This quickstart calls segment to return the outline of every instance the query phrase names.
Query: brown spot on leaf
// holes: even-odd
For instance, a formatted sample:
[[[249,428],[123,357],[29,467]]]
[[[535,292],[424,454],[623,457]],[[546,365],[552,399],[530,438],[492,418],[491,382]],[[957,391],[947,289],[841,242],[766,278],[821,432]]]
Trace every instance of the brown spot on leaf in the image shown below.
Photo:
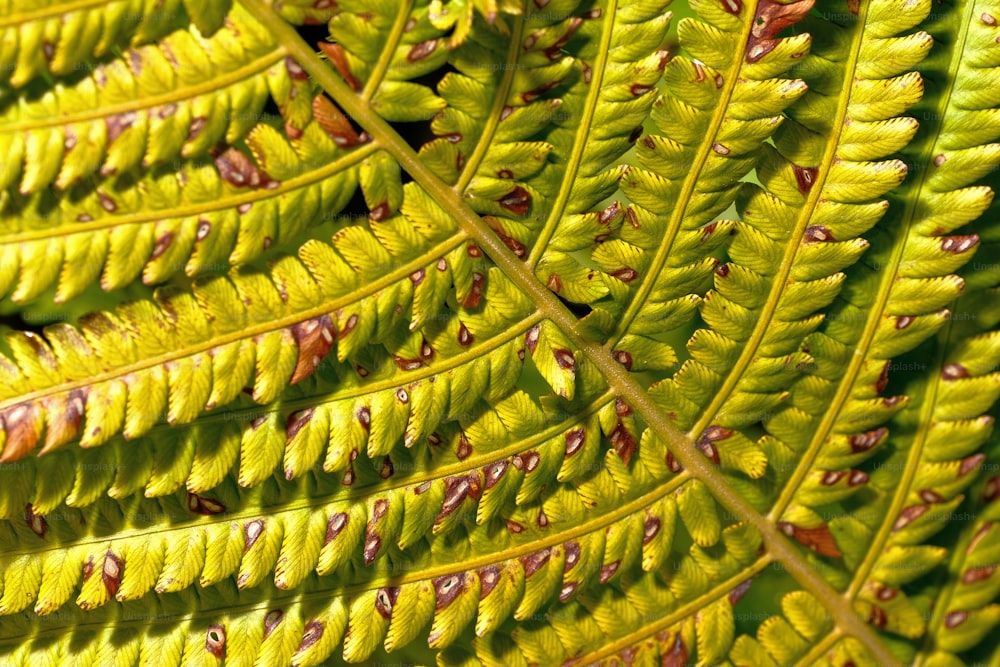
[[[510,192],[499,199],[498,203],[504,208],[516,215],[523,216],[527,214],[532,200],[530,193],[521,186],[517,186]]]
[[[214,155],[214,161],[219,172],[221,178],[236,187],[247,187],[253,189],[270,188],[272,181],[268,175],[257,167],[249,157],[234,147],[230,146]]]
[[[379,471],[379,476],[383,479],[387,479],[391,477],[394,473],[394,467],[391,459],[388,455],[383,458],[383,461]]]
[[[161,256],[170,246],[174,238],[173,232],[168,231],[157,238],[150,259],[153,260]]]
[[[804,233],[803,240],[804,243],[824,242],[832,242],[837,240],[828,229],[822,225],[817,224],[807,226]]]
[[[958,476],[962,477],[971,472],[980,468],[987,456],[981,452],[964,459],[962,461],[959,468]]]
[[[950,381],[969,377],[970,375],[968,371],[962,364],[956,362],[945,364],[942,370],[942,379],[945,381]]]
[[[485,489],[489,489],[496,485],[506,472],[510,464],[509,459],[502,459],[488,465],[483,468],[484,478],[484,485]]]
[[[669,647],[661,653],[661,667],[686,667],[689,663],[689,654],[679,631],[674,636],[672,641],[668,642]]]
[[[466,580],[466,572],[461,572],[454,574],[437,578],[432,581],[435,588],[436,598],[435,610],[438,611],[446,608],[451,605],[465,586]]]
[[[556,60],[561,57],[563,48],[582,23],[583,19],[579,17],[572,17],[566,30],[559,38],[559,39],[543,51],[549,60]]]
[[[38,408],[33,402],[24,402],[12,406],[0,412],[0,424],[6,432],[6,440],[0,462],[10,462],[21,458],[34,448],[37,444],[42,426],[42,418]],[[33,338],[28,338],[29,343],[33,342]]]
[[[818,177],[818,169],[813,167],[803,167],[792,164],[793,170],[799,191],[805,196],[810,192]],[[831,234],[830,239],[824,239],[818,238],[814,240],[834,240]],[[820,227],[827,233],[826,229],[821,225],[814,225]]]
[[[891,365],[891,361],[886,359],[874,386],[876,393],[881,394],[888,384],[889,376],[889,369]]]
[[[956,254],[964,253],[978,244],[980,237],[976,234],[970,235],[942,237],[940,248],[944,251]]]
[[[416,62],[425,58],[434,52],[438,44],[438,39],[430,39],[412,46],[407,54],[407,61],[411,62]]]
[[[939,503],[943,501],[943,497],[938,493],[931,489],[923,489],[918,492],[918,496],[926,503]]]
[[[546,285],[550,290],[556,293],[561,293],[563,286],[562,280],[558,274],[552,273],[547,280]]]
[[[356,416],[360,424],[366,431],[370,431],[371,421],[370,409],[366,406],[363,406],[356,411]]]
[[[469,478],[464,476],[446,478],[445,483],[445,496],[442,508],[434,522],[440,522],[457,509],[469,494],[470,486]]]
[[[188,493],[187,502],[187,507],[190,512],[202,515],[214,515],[222,513],[226,511],[226,506],[222,503],[216,500],[203,497],[193,493]]]
[[[551,554],[551,548],[546,548],[525,556],[521,557],[520,560],[524,570],[526,578],[529,578],[537,572],[549,561]]]
[[[573,456],[583,445],[585,441],[585,430],[582,428],[577,428],[566,432],[565,437],[566,446],[565,449],[565,453],[567,457]]]
[[[633,436],[625,426],[623,422],[619,420],[614,429],[609,436],[610,441],[613,446],[616,453],[627,467],[636,449],[636,442]]]
[[[199,221],[196,230],[196,241],[202,241],[207,237],[211,231],[212,226],[210,222],[203,219]]]
[[[477,571],[481,582],[481,593],[480,600],[485,599],[495,587],[499,580],[501,575],[501,568],[497,565],[489,565]]]
[[[225,654],[226,636],[225,629],[219,624],[213,624],[207,629],[206,636],[205,647],[208,652],[218,659],[224,658]]]
[[[613,354],[614,358],[623,366],[628,370],[632,370],[631,369],[633,362],[632,355],[628,352],[623,350],[615,350]]]
[[[837,547],[832,534],[827,524],[822,523],[813,528],[804,528],[788,522],[778,522],[778,528],[799,543],[820,555],[837,558],[841,558],[842,554]]]
[[[563,585],[560,591],[559,598],[561,602],[566,602],[572,595],[575,591],[579,584],[579,582],[568,582]]]
[[[730,604],[735,605],[749,590],[753,579],[747,579],[734,588],[730,593],[728,597]]]
[[[966,549],[966,553],[970,554],[977,549],[981,541],[985,539],[993,527],[993,522],[985,522],[973,537]]]
[[[868,623],[878,628],[883,629],[887,626],[888,618],[884,610],[877,605],[873,605],[870,611],[868,618],[866,619]]]
[[[716,425],[711,425],[701,434],[696,442],[696,446],[710,459],[718,466],[720,463],[719,455],[714,443],[717,441],[726,439],[732,436],[733,432],[732,430]]]
[[[610,274],[623,282],[628,283],[636,279],[638,275],[637,271],[630,267],[621,267]]]
[[[385,219],[389,217],[391,213],[391,210],[388,202],[382,202],[376,206],[370,211],[369,216],[370,219],[377,222]]]
[[[929,505],[914,505],[906,507],[900,511],[899,515],[894,524],[892,530],[896,532],[904,528],[929,510]]]
[[[373,532],[372,533],[370,528],[367,534],[363,550],[363,557],[366,565],[370,565],[376,558],[380,549],[382,541],[381,536]]]
[[[456,455],[459,460],[463,460],[471,454],[473,450],[472,446],[464,432],[460,433],[458,447],[456,451]]]
[[[29,528],[40,538],[44,538],[48,531],[48,525],[44,515],[35,513],[32,503],[28,503],[25,507],[25,520]]]
[[[526,334],[526,346],[529,352],[533,355],[537,346],[540,334],[540,325],[534,325]]]
[[[264,633],[263,637],[266,639],[276,628],[283,621],[283,611],[279,609],[275,609],[268,611],[264,618]]]
[[[485,285],[485,275],[478,271],[472,273],[472,284],[468,294],[462,304],[465,309],[474,309],[480,305]]]
[[[674,474],[678,474],[684,470],[683,466],[674,456],[672,452],[668,450],[665,459],[666,464],[669,470]]]
[[[312,620],[305,626],[302,639],[296,651],[298,654],[308,649],[318,642],[324,634],[325,626],[323,622],[318,620]]]
[[[131,127],[135,123],[137,116],[136,111],[129,111],[105,117],[105,123],[107,131],[107,143],[109,147],[123,132]]]
[[[964,585],[972,585],[988,579],[993,575],[997,568],[996,564],[982,566],[971,568],[963,573],[961,580]]]
[[[258,519],[247,522],[244,526],[244,553],[249,551],[263,533],[265,526],[263,521]]]
[[[984,487],[983,496],[984,500],[989,503],[994,501],[1000,493],[1000,476],[994,476],[987,481]]]
[[[122,574],[123,561],[119,556],[109,549],[106,553],[104,563],[102,569],[102,581],[109,596],[113,598],[116,596],[120,586]]]
[[[573,370],[575,367],[575,357],[571,351],[564,349],[553,349],[553,354],[559,367],[565,370]]]
[[[887,434],[887,430],[884,426],[875,430],[853,435],[850,437],[849,442],[852,452],[857,453],[868,451],[880,442]]]
[[[420,368],[424,365],[422,359],[407,359],[394,354],[394,359],[395,363],[400,370],[409,371],[415,370]]]
[[[964,623],[969,618],[969,612],[964,610],[959,610],[955,611],[951,611],[946,615],[944,623],[946,628],[952,629]]]
[[[395,604],[398,598],[399,591],[399,587],[382,587],[376,592],[375,607],[376,611],[385,619],[390,619]]]
[[[343,512],[333,513],[329,518],[324,542],[324,546],[334,540],[343,530],[347,526],[349,519],[348,515]]]
[[[355,92],[361,91],[361,83],[354,76],[351,72],[351,68],[347,63],[347,55],[342,46],[328,42],[319,42],[319,48],[330,61],[343,78],[345,83]]]
[[[98,191],[98,196],[101,206],[106,212],[111,213],[117,211],[118,206],[115,199],[103,192]]]
[[[846,471],[827,471],[820,480],[822,485],[830,486],[834,485],[842,479],[846,475]]]
[[[327,97],[321,95],[314,98],[312,105],[313,115],[320,127],[339,146],[343,148],[354,146],[364,142],[348,119],[336,105]]]
[[[561,80],[556,80],[541,85],[532,90],[522,93],[521,96],[522,101],[527,104],[532,102],[537,99],[548,91],[561,83]]]
[[[311,419],[314,412],[314,408],[307,408],[289,414],[286,421],[286,440],[291,441],[297,434]]]

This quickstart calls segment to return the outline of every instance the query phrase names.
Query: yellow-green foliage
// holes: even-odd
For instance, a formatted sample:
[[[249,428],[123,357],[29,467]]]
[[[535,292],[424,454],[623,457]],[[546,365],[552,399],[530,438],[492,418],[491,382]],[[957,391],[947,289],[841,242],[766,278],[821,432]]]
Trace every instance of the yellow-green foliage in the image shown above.
[[[1000,1],[992,0],[676,0],[618,0],[8,0],[0,3],[0,646],[0,665],[320,665],[341,663],[769,665],[999,665],[1000,449],[992,428],[1000,382],[1000,223],[993,202],[1000,148]]]

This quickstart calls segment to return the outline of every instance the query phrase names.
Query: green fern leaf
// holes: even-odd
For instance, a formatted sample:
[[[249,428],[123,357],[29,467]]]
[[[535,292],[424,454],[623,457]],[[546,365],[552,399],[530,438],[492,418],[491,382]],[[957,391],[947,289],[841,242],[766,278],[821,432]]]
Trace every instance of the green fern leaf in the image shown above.
[[[996,178],[998,14],[990,2],[692,0],[667,12],[663,0],[444,1],[143,3],[121,0],[105,9],[86,3],[2,7],[0,138],[9,158],[0,169],[0,287],[4,328],[0,370],[0,663],[323,665],[396,661],[448,664],[989,664],[998,616],[995,545],[997,349]]]

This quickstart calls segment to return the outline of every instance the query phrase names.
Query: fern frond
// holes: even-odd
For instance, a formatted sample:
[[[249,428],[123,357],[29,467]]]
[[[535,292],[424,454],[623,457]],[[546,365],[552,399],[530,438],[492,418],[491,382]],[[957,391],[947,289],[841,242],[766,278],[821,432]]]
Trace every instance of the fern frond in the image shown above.
[[[995,623],[991,515],[990,412],[996,396],[997,266],[981,272],[969,258],[1000,240],[989,213],[998,95],[976,82],[996,79],[996,8],[971,2],[930,12],[929,1],[694,1],[672,44],[663,0],[376,0],[212,3],[184,12],[175,0],[177,26],[144,45],[121,20],[117,46],[95,60],[89,32],[79,52],[86,76],[25,69],[7,107],[19,137],[34,153],[13,151],[0,212],[8,222],[0,273],[10,325],[51,288],[69,312],[82,312],[92,282],[153,296],[98,310],[74,323],[5,333],[0,377],[0,661],[13,664],[315,664],[437,660],[442,664],[634,663],[768,665],[941,663],[991,658],[981,639]],[[177,72],[199,72],[202,80],[163,94],[190,116],[199,103],[213,114],[204,127],[180,123],[121,142],[161,108],[129,92],[112,104],[103,89],[71,123],[57,113],[99,79],[123,83],[133,60],[155,79],[157,53]],[[127,107],[139,118],[109,145],[106,120]],[[891,366],[926,357],[929,369],[897,375]],[[965,510],[987,517],[941,529]],[[84,124],[94,141],[64,147]],[[213,111],[254,112],[246,123]],[[280,114],[260,117],[270,98]]]
[[[826,437],[845,438],[863,457],[872,456],[874,446],[886,441],[882,424],[908,404],[906,396],[883,398],[880,394],[891,377],[891,359],[911,350],[945,324],[950,312],[941,309],[962,290],[962,279],[950,273],[968,261],[979,239],[974,235],[947,235],[950,231],[975,218],[989,203],[993,192],[983,187],[967,187],[984,172],[955,166],[970,151],[993,165],[997,161],[942,124],[931,121],[924,126],[927,134],[907,149],[915,165],[926,165],[905,188],[912,188],[911,204],[889,215],[873,236],[877,244],[872,259],[878,271],[858,271],[843,293],[844,300],[834,309],[824,330],[808,341],[816,362],[816,369],[792,391],[796,406],[777,416],[768,426],[786,429],[815,425],[808,443],[802,441],[803,460],[783,490],[771,516],[789,512],[814,523],[822,520],[810,510],[809,488],[841,477],[868,482],[868,475],[851,469],[862,457],[843,459],[840,465],[825,460],[833,450],[829,447],[817,458]],[[837,541],[849,545],[870,530],[853,518],[845,517],[831,520],[828,527]],[[957,78],[954,93],[936,98],[941,107],[922,112],[922,117],[951,117],[952,108],[968,105],[959,91],[963,78]],[[926,64],[929,72],[962,59],[960,42],[952,53],[942,52]],[[909,482],[890,482],[886,488],[902,494],[909,491]],[[980,21],[969,4],[961,19],[967,25]],[[930,371],[930,383],[943,382],[944,367]],[[858,563],[854,555],[844,551],[844,564],[852,570]],[[967,33],[973,49],[977,39],[991,40],[992,35]],[[848,372],[833,371],[833,364],[847,362]],[[934,410],[933,389],[923,409]],[[823,409],[806,422],[804,416],[815,409]],[[926,424],[932,415],[928,411],[919,418]],[[919,457],[921,446],[915,443],[914,455]],[[938,156],[957,156],[954,162]],[[804,484],[807,474],[814,480]]]
[[[209,36],[221,26],[231,6],[230,0],[208,3],[179,0],[151,3],[144,0],[119,0],[109,3],[89,1],[73,2],[66,0],[39,3],[30,1],[14,0],[6,3],[0,27],[5,33],[0,59],[15,66],[4,68],[4,77],[12,87],[24,86],[38,77],[48,75],[67,77],[91,68],[91,58],[103,59],[125,45],[136,47],[165,37],[172,32],[193,23],[202,35]]]
[[[281,104],[287,104],[292,81],[282,53],[261,24],[237,7],[228,16],[226,25],[210,37],[202,37],[196,29],[174,31],[156,44],[134,48],[72,81],[57,84],[52,91],[38,99],[9,104],[0,121],[0,143],[6,157],[0,179],[3,189],[14,187],[23,195],[44,191],[53,185],[63,191],[97,173],[103,176],[128,172],[140,165],[146,167],[204,154],[219,141],[238,142],[257,122],[270,91]]]
[[[156,170],[134,183],[130,175],[112,180],[70,204],[62,203],[54,211],[49,193],[11,202],[0,220],[15,221],[0,248],[5,260],[0,287],[15,302],[32,301],[54,286],[56,303],[68,302],[97,280],[105,291],[115,290],[139,278],[147,285],[158,285],[181,273],[191,276],[217,273],[233,264],[243,264],[341,210],[349,200],[375,147],[362,146],[346,153],[314,122],[301,132],[309,148],[298,142],[291,144],[268,125],[258,125],[244,138],[255,154],[256,162],[233,147],[218,152],[213,162],[189,161],[168,170]],[[44,219],[41,228],[32,222]]]
[[[1000,585],[1000,580],[994,575],[998,566],[1000,544],[995,526],[998,519],[995,500],[998,476],[986,473],[983,482],[976,484],[969,500],[960,507],[959,514],[970,511],[974,520],[965,525],[954,545],[953,555],[949,561],[947,578],[927,624],[927,631],[922,646],[913,661],[914,666],[939,665],[946,666],[964,664],[963,657],[975,654],[970,651],[978,647],[989,650],[989,639],[1000,622],[1000,608],[996,603]],[[996,460],[994,456],[983,463],[986,470],[995,470]]]

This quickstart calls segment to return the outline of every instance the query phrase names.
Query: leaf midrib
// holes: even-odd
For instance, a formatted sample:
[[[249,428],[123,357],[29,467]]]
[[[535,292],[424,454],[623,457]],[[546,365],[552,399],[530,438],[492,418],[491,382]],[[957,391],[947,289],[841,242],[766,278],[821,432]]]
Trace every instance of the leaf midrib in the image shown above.
[[[663,242],[659,245],[651,263],[645,272],[625,313],[608,339],[607,349],[612,350],[626,333],[639,312],[644,307],[667,260],[705,166],[729,107],[725,102],[730,99],[738,81],[744,58],[738,51],[727,75],[723,77],[723,87],[719,97],[721,102],[712,114],[705,140],[700,145],[692,162],[691,168],[674,205],[664,233]],[[752,20],[746,22],[738,38],[738,44],[744,44],[752,28]],[[752,13],[749,2],[744,7],[750,17],[755,16],[758,3],[754,2]],[[712,141],[708,141],[706,137],[711,137]]]
[[[466,162],[455,186],[456,192],[464,192],[476,174],[489,149],[493,144],[493,139],[501,121],[502,111],[506,105],[506,101],[513,84],[516,67],[503,67],[500,82],[497,88],[494,102],[484,124],[480,139]],[[524,17],[522,13],[514,18],[506,62],[515,62],[521,43],[524,26]]]
[[[89,9],[107,4],[107,0],[72,0],[67,2],[57,3],[40,8],[9,14],[0,19],[0,28],[5,28],[43,19],[50,18],[74,11]]]
[[[363,582],[338,586],[327,590],[301,593],[301,589],[308,580],[289,590],[276,589],[285,595],[295,596],[296,600],[317,600],[328,599],[331,593],[350,595],[389,585],[399,586],[420,581],[430,580],[463,572],[470,572],[490,565],[523,557],[550,548],[557,547],[587,534],[608,526],[649,505],[650,496],[657,497],[673,491],[689,480],[687,473],[681,473],[661,489],[654,489],[631,501],[560,532],[530,541],[523,541],[509,547],[444,565],[434,565],[418,571],[408,570],[401,574],[395,569],[366,571],[368,578]],[[231,605],[227,609],[251,609],[261,607],[261,603],[251,603],[244,605]],[[195,618],[215,614],[215,609],[191,613],[186,617]],[[766,561],[765,565],[771,562],[770,557],[764,553],[756,562]],[[53,628],[51,632],[62,633],[64,628]],[[197,590],[193,583],[183,590]],[[201,529],[201,525],[191,527],[192,531]],[[109,543],[109,538],[95,541]],[[0,638],[0,647],[4,644],[4,640]],[[741,573],[738,578],[746,578]]]
[[[428,471],[421,470],[408,477],[366,486],[350,486],[348,490],[325,495],[312,494],[301,500],[295,500],[277,505],[254,505],[252,500],[244,500],[247,508],[204,517],[191,517],[186,528],[201,528],[219,524],[259,518],[263,508],[269,517],[317,507],[371,497],[377,494],[386,494],[394,490],[418,486],[424,482],[456,476],[516,454],[526,452],[563,432],[578,421],[580,416],[590,416],[609,403],[614,398],[610,392],[606,392],[581,408],[572,419],[563,420],[513,444],[456,462],[436,467]],[[118,530],[111,534],[87,535],[78,540],[70,539],[42,548],[29,548],[0,551],[2,557],[10,556],[33,555],[94,544],[104,544],[111,540],[125,539],[170,532],[184,527],[175,523],[169,526],[158,525]],[[663,488],[661,493],[649,492],[647,505],[668,494],[670,488]],[[301,496],[309,485],[308,480],[300,480],[302,484],[295,492]]]
[[[136,97],[129,101],[80,112],[45,117],[29,121],[20,120],[5,124],[0,124],[0,134],[10,134],[16,132],[26,132],[96,120],[134,111],[147,110],[176,103],[204,95],[212,95],[222,88],[229,87],[258,73],[265,71],[286,56],[284,49],[279,46],[269,54],[257,58],[239,68],[208,80],[156,95]]]
[[[205,341],[174,349],[167,353],[144,358],[136,362],[117,367],[112,371],[105,371],[86,378],[64,382],[0,401],[0,412],[15,405],[37,401],[46,397],[67,393],[72,390],[110,381],[179,359],[190,357],[232,343],[286,328],[307,320],[325,315],[374,295],[380,291],[405,278],[431,261],[430,257],[436,258],[444,255],[466,241],[465,234],[459,233],[445,241],[433,246],[419,257],[409,261],[393,271],[358,287],[345,296],[325,301],[316,306],[259,324],[249,325],[242,329],[213,337]]]
[[[398,5],[398,13],[388,35],[385,46],[374,66],[370,77],[361,94],[364,99],[369,102],[381,84],[390,65],[403,34],[404,30],[412,9],[412,0],[401,0]]]
[[[889,258],[882,268],[882,275],[871,307],[866,310],[867,318],[860,338],[840,379],[835,392],[796,468],[769,514],[770,518],[777,520],[794,499],[795,494],[806,475],[810,473],[824,442],[832,430],[844,405],[850,398],[858,373],[871,355],[871,348],[881,320],[886,316],[885,311],[913,226],[913,217],[918,201],[918,196],[906,197],[898,224],[893,227],[899,230],[895,236]],[[916,195],[922,191],[929,169],[921,169],[910,191]],[[927,155],[932,154],[943,126],[939,122],[933,139],[928,136],[925,151]],[[947,108],[953,89],[954,79],[950,79],[948,85],[947,93],[941,96],[939,109]],[[901,504],[899,493],[904,500],[908,491],[908,485],[897,487],[897,495],[892,504],[893,508]],[[884,540],[887,527],[895,520],[895,515],[887,515],[879,533]],[[960,58],[954,58],[950,64],[950,72],[953,77],[960,63]],[[879,551],[874,545],[866,556],[866,562],[879,555]],[[967,22],[963,26],[959,42],[964,44]],[[913,477],[908,471],[904,471],[903,480],[909,480]],[[919,457],[920,445],[915,442],[914,446]],[[932,160],[924,160],[922,164],[931,164]],[[848,96],[842,95],[841,99],[846,100]]]
[[[89,222],[64,222],[54,227],[19,231],[4,235],[0,233],[0,245],[42,240],[88,232],[105,230],[124,225],[137,224],[193,217],[275,198],[288,192],[315,184],[335,174],[353,167],[380,148],[373,142],[353,149],[341,157],[318,168],[308,171],[305,175],[282,181],[278,187],[271,189],[262,188],[244,193],[225,195],[209,202],[178,206],[167,209],[150,210],[116,216],[106,215]]]
[[[319,60],[291,26],[286,24],[261,0],[239,0],[251,13],[270,26],[277,38],[297,61],[325,90],[373,136],[377,138],[421,186],[444,208],[453,214],[458,224],[473,238],[496,265],[538,305],[538,309],[557,325],[604,375],[609,385],[640,414],[659,437],[669,444],[674,455],[689,472],[706,484],[717,500],[742,520],[752,524],[761,534],[765,544],[793,577],[825,606],[839,625],[864,644],[877,660],[890,665],[899,663],[872,628],[855,614],[854,610],[839,603],[835,589],[812,568],[786,536],[725,481],[722,475],[695,446],[693,442],[667,419],[642,385],[610,355],[602,345],[589,341],[577,327],[577,319],[557,297],[536,279],[457,193],[423,165],[418,156],[387,122],[376,114],[340,80],[328,65]]]
[[[541,258],[558,224],[562,219],[564,211],[575,185],[575,179],[568,180],[571,175],[575,176],[582,161],[593,120],[599,100],[615,24],[617,0],[608,0],[608,5],[601,14],[608,19],[602,23],[602,33],[597,55],[592,68],[592,75],[582,114],[575,135],[571,153],[567,161],[565,172],[550,214],[536,240],[526,263],[527,267],[533,270]]]
[[[940,387],[945,356],[949,346],[943,344],[938,346],[933,372],[923,399],[918,420],[919,427],[908,452],[900,480],[894,491],[891,504],[864,560],[858,568],[845,594],[846,599],[854,599],[879,557],[897,518],[905,503],[922,458]],[[934,118],[945,118],[953,93],[975,5],[971,0],[966,0],[956,37],[953,43],[944,93],[937,98],[939,104]],[[901,235],[899,256],[893,258],[896,269],[912,227],[915,208],[931,169],[921,169],[912,189],[914,196],[906,198],[907,204],[903,212],[905,223],[905,233]],[[937,121],[932,142],[929,136],[921,162],[928,165],[934,163],[929,157],[937,152],[937,144],[944,127],[942,121]],[[941,335],[942,340],[949,340],[954,328],[954,321],[949,319]],[[883,281],[887,301],[892,281],[887,273]]]

